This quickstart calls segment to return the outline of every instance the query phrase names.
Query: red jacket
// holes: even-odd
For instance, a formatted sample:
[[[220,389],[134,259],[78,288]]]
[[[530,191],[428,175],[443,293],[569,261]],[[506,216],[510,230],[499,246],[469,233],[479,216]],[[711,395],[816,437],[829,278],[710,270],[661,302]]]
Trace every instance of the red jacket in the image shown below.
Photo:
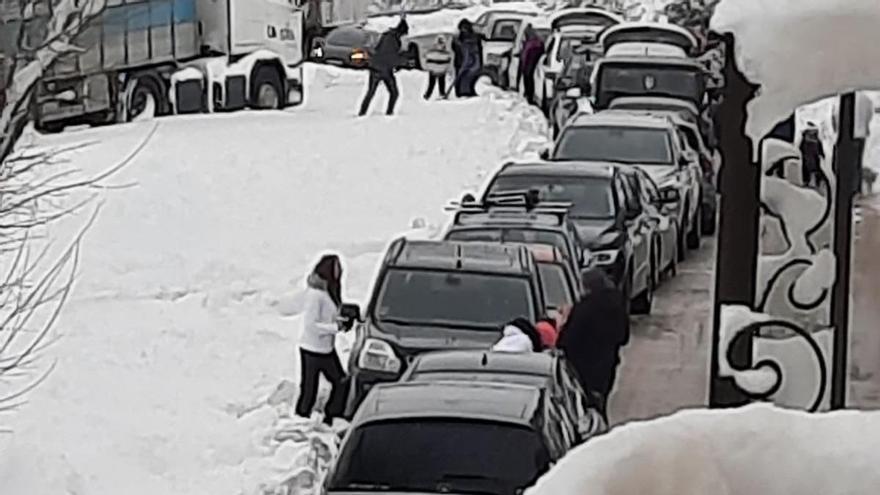
[[[539,321],[535,326],[536,329],[539,335],[544,348],[555,348],[558,336],[558,333],[554,325],[546,321]]]

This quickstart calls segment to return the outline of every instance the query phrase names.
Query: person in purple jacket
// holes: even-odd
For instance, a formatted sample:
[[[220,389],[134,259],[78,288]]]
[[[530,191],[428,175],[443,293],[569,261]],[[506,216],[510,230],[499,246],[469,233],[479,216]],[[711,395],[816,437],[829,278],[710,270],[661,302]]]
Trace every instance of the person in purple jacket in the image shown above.
[[[525,40],[521,54],[519,76],[523,78],[524,88],[524,95],[527,101],[531,104],[535,104],[535,95],[534,74],[541,56],[544,54],[544,42],[532,26],[527,26],[525,33]]]

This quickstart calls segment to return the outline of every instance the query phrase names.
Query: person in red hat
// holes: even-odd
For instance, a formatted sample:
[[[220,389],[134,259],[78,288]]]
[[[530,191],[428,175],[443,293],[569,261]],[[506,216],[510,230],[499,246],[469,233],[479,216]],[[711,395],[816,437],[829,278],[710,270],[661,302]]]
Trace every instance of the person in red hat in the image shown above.
[[[543,349],[555,349],[558,336],[558,332],[554,321],[551,317],[546,317],[541,319],[536,323],[535,327],[539,335]]]

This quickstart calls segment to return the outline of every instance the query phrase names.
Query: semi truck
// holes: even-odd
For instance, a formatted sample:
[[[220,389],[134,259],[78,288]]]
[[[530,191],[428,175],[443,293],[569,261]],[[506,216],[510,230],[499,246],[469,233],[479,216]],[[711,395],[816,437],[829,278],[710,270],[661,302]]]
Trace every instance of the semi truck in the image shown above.
[[[304,57],[304,4],[299,0],[107,0],[107,6],[73,41],[82,50],[60,57],[47,72],[37,89],[34,119],[35,127],[44,132],[56,132],[69,125],[82,124],[98,125],[130,121],[146,113],[160,115],[240,110],[244,108],[277,109],[300,104],[304,97],[303,65]],[[15,57],[15,47],[9,43],[15,36],[0,33],[6,57]],[[21,21],[7,18],[0,30],[17,32]],[[39,32],[39,19],[28,19],[29,28]]]

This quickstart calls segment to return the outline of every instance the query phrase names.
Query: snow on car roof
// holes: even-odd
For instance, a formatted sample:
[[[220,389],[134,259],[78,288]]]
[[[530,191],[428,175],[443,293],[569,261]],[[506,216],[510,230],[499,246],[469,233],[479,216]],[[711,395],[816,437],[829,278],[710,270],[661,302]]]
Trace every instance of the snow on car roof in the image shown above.
[[[609,57],[630,56],[674,57],[687,57],[687,53],[682,48],[672,45],[660,43],[632,42],[626,42],[613,45],[606,50],[605,56]]]
[[[471,371],[522,373],[545,375],[551,375],[553,370],[554,356],[548,353],[497,353],[474,350],[455,350],[451,351],[441,351],[423,354],[413,363],[414,372]]]
[[[756,145],[755,152],[761,149],[757,143],[797,107],[823,98],[857,89],[880,89],[880,64],[874,62],[880,54],[880,11],[877,0],[720,0],[711,22],[712,29],[718,33],[735,33],[737,63],[748,79],[761,86],[761,91],[749,104],[746,131]]]
[[[577,127],[608,126],[627,127],[650,128],[669,128],[672,124],[670,120],[666,117],[653,115],[640,115],[621,112],[604,112],[596,114],[582,114],[578,116],[569,124]]]

